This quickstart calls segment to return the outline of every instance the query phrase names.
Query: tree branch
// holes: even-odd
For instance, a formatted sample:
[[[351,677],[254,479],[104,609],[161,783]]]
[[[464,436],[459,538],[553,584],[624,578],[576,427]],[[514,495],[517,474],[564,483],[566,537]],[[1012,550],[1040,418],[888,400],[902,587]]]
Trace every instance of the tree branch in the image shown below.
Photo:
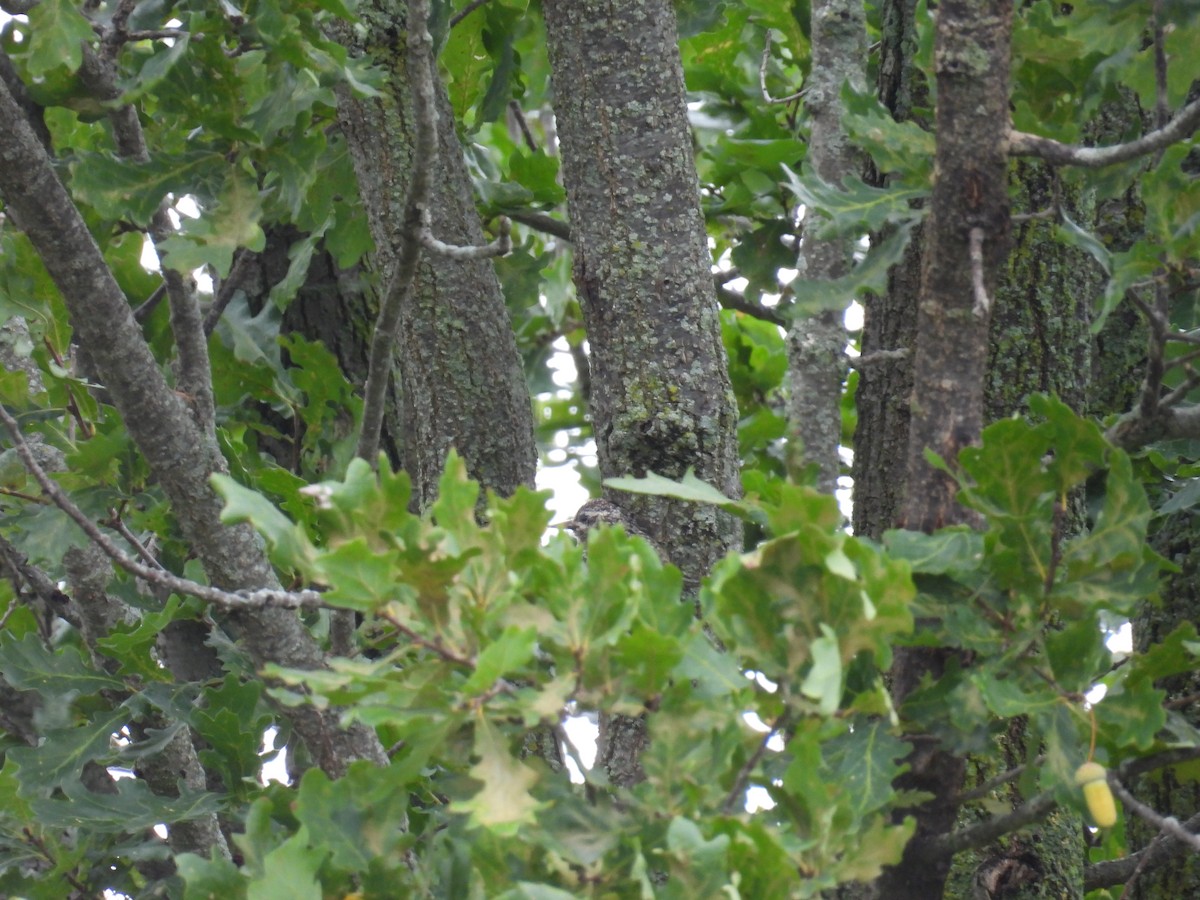
[[[507,213],[508,217],[512,220],[541,232],[568,242],[572,240],[571,232],[569,224],[554,218],[544,213],[533,211],[517,211]]]
[[[218,288],[212,304],[205,316],[203,326],[206,337],[211,335],[215,329],[222,315],[239,287],[246,271],[250,260],[255,256],[254,252],[246,248],[240,248],[236,253],[229,273],[221,282]]]
[[[1048,791],[1038,795],[1007,814],[982,821],[974,825],[933,838],[929,843],[929,850],[932,855],[952,855],[972,847],[982,847],[1009,833],[1041,820],[1058,806],[1053,793]]]
[[[484,259],[507,255],[512,250],[511,233],[511,221],[502,215],[499,220],[499,235],[494,241],[482,246],[464,246],[448,244],[435,237],[432,231],[432,217],[429,209],[425,207],[422,211],[422,224],[419,234],[420,243],[427,249],[458,260]]]
[[[1064,144],[1054,140],[1013,130],[1009,132],[1009,156],[1037,156],[1052,165],[1069,165],[1092,168],[1097,168],[1116,164],[1155,152],[1192,135],[1200,124],[1200,99],[1185,106],[1172,121],[1134,141],[1107,147],[1091,147]]]
[[[723,308],[730,309],[778,326],[786,328],[789,321],[771,308],[750,301],[745,296],[722,285],[718,284],[716,289],[718,300]]]
[[[790,718],[790,710],[785,710],[776,719],[762,738],[755,750],[740,769],[720,809],[723,815],[730,815],[734,813],[737,800],[743,797],[750,775],[768,748],[769,741],[788,726]]]
[[[187,397],[200,428],[214,430],[215,420],[213,390],[206,334],[197,296],[189,277],[162,262],[162,254],[158,253],[170,311],[170,321],[177,351],[176,388]],[[109,119],[119,155],[134,162],[149,163],[150,156],[136,108],[127,103],[111,109]],[[84,45],[82,63],[79,70],[81,81],[95,97],[107,102],[117,101],[121,95],[114,63]],[[156,250],[176,231],[168,214],[168,203],[164,199],[150,218],[149,233]]]
[[[1168,834],[1191,849],[1200,852],[1200,835],[1194,834],[1184,827],[1172,816],[1162,816],[1150,807],[1140,802],[1123,786],[1115,773],[1109,771],[1108,780],[1110,788],[1128,809],[1158,829],[1164,834]]]
[[[89,354],[127,429],[171,503],[184,536],[204,566],[216,591],[260,588],[283,595],[256,533],[246,523],[228,527],[221,520],[222,503],[207,481],[212,473],[227,470],[212,432],[201,429],[181,398],[168,386],[120,288],[82,218],[6,86],[0,80],[0,196],[35,249],[63,297],[76,336]],[[314,669],[324,665],[322,652],[293,611],[255,606],[254,595],[227,594],[242,600],[231,612],[249,652],[259,664],[271,661],[293,668]],[[373,730],[357,723],[342,729],[338,711],[299,707],[286,712],[324,772],[339,776],[353,759],[368,759],[385,766],[386,758]],[[181,580],[180,590],[192,588]]]
[[[998,838],[1042,819],[1058,805],[1052,791],[1047,791],[1036,796],[1012,811],[938,837],[930,841],[930,850],[936,854],[953,854],[969,848],[985,846]],[[1109,773],[1110,783],[1116,783],[1118,778],[1128,779],[1147,772],[1200,758],[1200,748],[1181,748],[1131,760],[1120,767],[1118,771]],[[987,783],[994,786],[1010,779],[1021,770],[1016,768]],[[979,791],[970,791],[961,795],[963,800],[975,798]]]
[[[452,16],[449,22],[449,27],[452,28],[456,26],[474,11],[486,4],[490,0],[472,0],[464,9]]]
[[[1108,860],[1088,866],[1084,869],[1083,888],[1085,892],[1128,882],[1139,872],[1164,864],[1188,849],[1188,845],[1177,840],[1170,833],[1162,832],[1141,850],[1119,859]],[[1181,826],[1189,832],[1200,830],[1200,812],[1184,822]]]
[[[770,58],[770,51],[772,40],[771,28],[768,28],[765,33],[764,46],[761,57],[759,72],[760,92],[765,102],[769,104],[785,104],[795,101],[803,96],[808,88],[803,88],[786,96],[776,98],[771,95],[767,86],[767,70]]]
[[[78,525],[88,538],[119,566],[137,577],[166,590],[192,596],[230,609],[263,608],[269,606],[288,608],[326,607],[319,592],[309,590],[297,592],[269,589],[233,593],[176,576],[157,565],[147,565],[128,555],[77,507],[40,465],[13,417],[0,404],[0,421],[9,431],[16,451],[26,468],[51,500]]]

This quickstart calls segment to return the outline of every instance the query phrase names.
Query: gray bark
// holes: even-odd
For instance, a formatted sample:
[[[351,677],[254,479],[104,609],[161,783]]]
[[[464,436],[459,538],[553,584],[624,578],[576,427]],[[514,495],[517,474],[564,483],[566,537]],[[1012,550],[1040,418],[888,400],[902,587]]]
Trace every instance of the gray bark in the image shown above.
[[[729,381],[686,112],[673,9],[668,0],[642,0],[617,6],[598,0],[544,3],[556,117],[574,246],[574,275],[590,344],[591,410],[601,472],[605,477],[656,473],[677,479],[693,467],[697,476],[731,495],[738,493],[737,410]],[[621,504],[683,572],[686,586],[694,588],[717,559],[738,544],[738,530],[730,518],[713,509],[652,497],[621,498]]]
[[[806,84],[805,103],[810,125],[806,168],[827,183],[837,185],[859,168],[860,158],[850,143],[841,123],[843,108],[839,95],[846,82],[857,90],[863,90],[866,36],[865,13],[862,0],[816,0],[811,14],[812,72]],[[838,452],[841,436],[841,392],[846,373],[845,347],[847,339],[841,311],[831,310],[795,322],[788,335],[789,371],[789,416],[791,433],[803,442],[805,459],[818,464],[818,489],[831,493],[836,487],[840,464]],[[809,211],[797,266],[800,278],[828,280],[842,276],[849,267],[852,239],[823,240],[815,236],[822,219]]]
[[[27,234],[64,298],[77,339],[85,347],[128,430],[172,504],[183,533],[215,586],[231,590],[278,586],[256,533],[247,525],[229,527],[220,522],[221,502],[208,484],[209,475],[227,469],[211,429],[201,429],[184,399],[170,389],[141,333],[128,304],[81,217],[52,168],[48,156],[5,86],[0,85],[0,119],[7,123],[0,135],[0,193],[16,224]],[[314,668],[323,665],[322,653],[292,611],[267,609],[234,613],[229,618],[256,663],[274,662],[295,668]],[[385,758],[374,732],[356,725],[344,731],[337,724],[337,713],[298,708],[291,712],[294,725],[327,773],[340,774],[353,759],[366,758],[384,764]]]
[[[494,267],[489,260],[461,260],[427,252],[422,257],[413,293],[401,313],[400,335],[395,356],[401,402],[401,459],[414,484],[414,504],[422,509],[434,500],[446,453],[452,446],[465,458],[470,476],[503,495],[522,485],[532,486],[536,465],[532,410],[513,331]],[[338,38],[353,52],[367,52],[387,68],[389,76],[379,99],[359,99],[342,94],[338,119],[350,148],[376,247],[375,268],[383,279],[393,270],[413,161],[413,120],[404,29],[397,24],[407,22],[407,5],[397,0],[379,0],[359,6],[360,27],[343,29]],[[469,179],[444,84],[437,82],[438,150],[431,205],[435,237],[454,245],[478,245],[486,243],[474,204]]]
[[[591,412],[601,473],[606,477],[655,473],[678,479],[689,470],[731,496],[739,494],[736,402],[728,376],[685,104],[674,12],[669,0],[641,0],[616,6],[603,0],[549,0],[544,5],[557,127],[574,245],[574,276],[590,345]],[[739,545],[737,524],[717,510],[655,497],[621,498],[631,518],[682,572],[689,595],[719,557]],[[613,784],[630,784],[642,779],[639,757],[646,738],[643,719],[604,716],[596,765],[606,767]]]

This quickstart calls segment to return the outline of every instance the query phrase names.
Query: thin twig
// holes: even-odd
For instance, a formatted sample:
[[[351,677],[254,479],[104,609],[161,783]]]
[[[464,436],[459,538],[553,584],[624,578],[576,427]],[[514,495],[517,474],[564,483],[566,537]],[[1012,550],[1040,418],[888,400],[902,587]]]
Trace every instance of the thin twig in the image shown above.
[[[376,616],[392,625],[414,645],[420,648],[428,650],[447,662],[473,669],[476,664],[474,659],[457,653],[445,647],[438,642],[426,639],[385,611],[379,611]]]
[[[1132,290],[1128,291],[1126,296],[1144,315],[1149,326],[1149,334],[1147,340],[1147,362],[1136,415],[1146,421],[1158,414],[1164,368],[1163,355],[1166,330],[1166,321],[1159,311],[1161,300],[1161,286],[1155,282],[1156,303],[1153,307],[1141,299],[1137,292]]]
[[[456,26],[474,11],[486,4],[490,0],[473,0],[473,2],[469,3],[464,9],[450,18],[449,25],[451,29]]]
[[[236,292],[240,288],[242,279],[251,259],[257,254],[246,248],[239,248],[235,253],[230,272],[220,283],[214,300],[205,316],[203,326],[206,337],[210,337],[215,329],[224,311],[232,300]]]
[[[52,505],[50,501],[46,498],[27,494],[21,491],[4,486],[0,486],[0,495],[10,497],[27,502],[43,505]]]
[[[591,770],[584,763],[574,742],[570,739],[562,725],[561,722],[556,722],[552,727],[552,731],[560,748],[564,748],[568,754],[575,763],[582,777],[587,780],[587,773]]]
[[[47,843],[30,828],[26,826],[22,830],[24,837],[29,844],[34,847],[49,864],[51,868],[56,868],[60,862],[54,855]],[[66,868],[61,876],[78,892],[80,896],[85,896],[91,893],[88,886],[81,882],[73,873],[73,868]]]
[[[1200,385],[1200,377],[1191,366],[1185,364],[1184,368],[1187,376],[1184,382],[1164,396],[1159,399],[1159,408],[1167,408],[1175,406],[1184,400],[1193,389]]]
[[[66,597],[53,580],[41,569],[29,563],[28,558],[16,546],[0,535],[0,566],[6,568],[8,577],[18,600],[31,593],[50,609],[66,601]],[[13,603],[5,615],[5,620],[17,604]]]
[[[958,795],[955,799],[955,805],[961,805],[987,796],[995,789],[1016,780],[1021,777],[1030,765],[1039,766],[1044,762],[1044,757],[1039,756],[1032,763],[1020,765],[999,774],[989,779],[972,789]]]
[[[1103,861],[1087,867],[1084,872],[1083,889],[1090,891],[1122,883],[1129,885],[1141,872],[1162,864],[1180,854],[1187,847],[1173,839],[1170,835],[1161,832],[1141,850],[1122,858]],[[1200,813],[1185,821],[1184,827],[1190,831],[1200,829]]]
[[[1126,790],[1115,773],[1110,771],[1108,775],[1108,783],[1113,792],[1129,810],[1160,830],[1195,850],[1200,852],[1200,835],[1188,831],[1174,816],[1163,816],[1148,806],[1142,803]]]
[[[1169,709],[1182,709],[1200,700],[1200,692],[1189,694],[1174,698],[1163,704],[1164,708]]]
[[[739,770],[734,782],[723,803],[721,809],[723,815],[731,814],[737,801],[744,793],[751,774],[768,748],[768,743],[774,736],[787,727],[790,721],[790,710],[785,709],[775,720],[752,754]]]
[[[144,324],[149,317],[159,305],[166,295],[166,282],[159,284],[147,299],[133,310],[133,315],[136,321],[140,324]]]
[[[200,33],[194,33],[175,28],[129,31],[93,22],[92,29],[103,41],[106,46],[117,47],[127,43],[158,40],[175,40],[185,38],[198,38],[204,36]]]
[[[166,571],[162,565],[128,527],[125,523],[118,510],[110,507],[108,520],[103,523],[117,531],[134,549],[138,556],[148,565],[160,571]]]
[[[1001,836],[1038,821],[1051,812],[1057,805],[1053,791],[1048,791],[1036,796],[1011,812],[979,822],[968,827],[934,838],[930,842],[931,853],[951,855],[968,848],[985,846]],[[1190,747],[1170,750],[1129,761],[1121,766],[1116,774],[1110,772],[1110,783],[1118,777],[1128,779],[1147,772],[1200,758],[1200,748]]]
[[[1149,869],[1152,861],[1150,855],[1145,855],[1140,858],[1128,879],[1124,885],[1122,891],[1118,900],[1128,900],[1133,896],[1132,892],[1135,888],[1138,880],[1143,873]],[[1155,838],[1162,836],[1161,834]]]
[[[1166,364],[1168,369],[1178,367],[1185,367],[1196,359],[1200,357],[1200,348],[1186,353],[1168,360]],[[1169,337],[1164,339],[1169,341]]]
[[[985,846],[1003,835],[1020,829],[1043,819],[1058,805],[1053,792],[1048,791],[1036,796],[1007,814],[984,820],[974,825],[933,838],[929,843],[929,852],[935,856],[950,856],[969,848]]]
[[[72,420],[86,438],[90,439],[95,433],[95,425],[83,416],[72,391],[68,391],[66,405]],[[64,370],[71,370],[71,365],[62,356],[47,337],[43,337],[43,344],[50,356],[58,366]]]
[[[528,148],[533,152],[537,152],[539,149],[536,141],[530,129],[522,108],[517,101],[514,99],[509,101],[508,108],[511,114],[515,120]]]
[[[89,518],[80,510],[40,466],[14,418],[0,404],[0,421],[9,431],[15,449],[28,470],[51,500],[79,526],[86,536],[120,567],[153,585],[182,594],[193,596],[229,609],[263,608],[269,606],[288,608],[327,607],[320,593],[312,590],[293,592],[269,589],[232,593],[176,576],[168,572],[142,564],[121,549]]]
[[[767,104],[784,104],[792,102],[802,97],[808,88],[803,88],[785,97],[775,98],[771,96],[766,84],[767,70],[770,58],[770,51],[772,40],[771,29],[767,28],[765,36],[759,74],[761,95]]]
[[[431,213],[425,208],[422,212],[422,226],[419,233],[419,239],[425,248],[456,260],[464,260],[483,259],[507,255],[512,250],[511,233],[511,222],[507,217],[501,216],[498,225],[499,235],[495,240],[483,246],[461,245],[451,245],[440,240],[433,235],[431,228]]]
[[[1174,333],[1166,335],[1165,340],[1171,342],[1193,344],[1200,344],[1200,332],[1195,331],[1187,332]]]

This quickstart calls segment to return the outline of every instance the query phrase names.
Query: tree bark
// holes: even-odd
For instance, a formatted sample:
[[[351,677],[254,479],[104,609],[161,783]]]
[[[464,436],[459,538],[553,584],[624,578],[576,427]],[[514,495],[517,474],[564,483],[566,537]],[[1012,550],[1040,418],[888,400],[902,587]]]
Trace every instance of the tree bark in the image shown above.
[[[1140,653],[1159,645],[1179,624],[1200,622],[1200,535],[1194,514],[1183,512],[1167,517],[1154,540],[1154,548],[1181,569],[1166,578],[1161,592],[1163,603],[1145,602],[1134,620],[1134,652]],[[1167,900],[1174,898],[1200,896],[1200,856],[1175,844],[1173,859],[1136,873],[1136,887],[1129,896],[1138,900]],[[1142,776],[1127,787],[1143,802],[1163,816],[1173,816],[1182,823],[1200,811],[1200,788],[1195,780],[1171,767]],[[1162,679],[1156,686],[1166,691],[1166,702],[1176,705],[1175,715],[1192,730],[1200,726],[1200,707],[1195,698],[1200,692],[1200,676],[1193,672]],[[1157,829],[1135,816],[1127,815],[1125,825],[1131,852],[1146,849],[1161,834]],[[1179,703],[1184,698],[1192,698],[1190,702]]]
[[[839,94],[846,83],[860,92],[865,84],[866,27],[863,0],[816,0],[811,13],[812,73],[806,84],[805,104],[810,125],[806,168],[828,184],[839,185],[859,168],[860,156],[850,144],[842,124],[843,107]],[[847,339],[842,310],[830,310],[795,322],[788,334],[789,422],[792,434],[803,443],[805,460],[818,464],[818,489],[830,493],[835,490],[840,469],[839,446],[841,442],[841,395],[847,369],[845,351]],[[827,240],[815,236],[822,218],[808,211],[797,266],[800,278],[832,280],[848,271],[853,243],[851,238]]]
[[[988,325],[1000,269],[1007,255],[1010,228],[1007,189],[1006,139],[1012,5],[1006,0],[949,0],[938,7],[935,53],[937,89],[935,178],[926,228],[913,371],[912,415],[908,456],[908,491],[903,513],[907,527],[928,532],[969,518],[955,500],[956,487],[951,477],[931,467],[924,457],[928,449],[951,461],[961,449],[978,439],[982,428]],[[881,897],[921,900],[941,896],[951,859],[925,851],[926,840],[951,829],[957,813],[953,799],[964,775],[963,760],[934,748],[918,750],[910,757],[911,771],[900,779],[900,787],[929,791],[934,799],[915,810],[918,830],[898,865],[886,871],[876,885]],[[945,655],[939,651],[911,650],[896,653],[892,689],[900,703],[927,672],[938,676]]]
[[[863,298],[864,318],[861,351],[865,357],[879,351],[910,350],[908,358],[885,359],[861,369],[855,399],[859,422],[854,436],[853,494],[853,524],[855,533],[877,539],[900,520],[907,481],[907,446],[911,415],[912,373],[911,352],[915,345],[921,257],[925,228],[918,225],[901,261],[889,271],[886,292]],[[877,94],[897,121],[910,120],[914,106],[924,106],[928,93],[914,60],[917,44],[915,0],[888,0],[881,10],[882,26]],[[886,176],[873,179],[881,186],[887,182]]]
[[[574,275],[590,344],[591,408],[601,473],[606,477],[655,473],[678,479],[688,470],[730,495],[738,493],[737,411],[727,371],[685,103],[673,8],[668,0],[640,0],[615,6],[602,0],[553,0],[544,4],[556,116],[573,239]],[[714,509],[653,497],[621,497],[621,504],[684,573],[685,583],[695,589],[712,564],[738,542],[734,521]]]
[[[0,194],[17,225],[27,234],[64,298],[77,339],[89,353],[130,434],[172,504],[183,533],[216,587],[232,590],[279,586],[259,540],[249,525],[227,526],[220,522],[222,503],[208,483],[211,474],[227,470],[211,429],[202,429],[184,400],[168,386],[121,291],[74,204],[51,167],[49,159],[5,86],[0,85],[0,118],[8,124],[0,136]],[[294,612],[278,609],[233,612],[228,618],[257,664],[272,662],[295,668],[315,668],[324,664],[321,652]],[[386,760],[374,731],[357,725],[341,730],[336,712],[299,708],[289,712],[294,725],[323,769],[332,775],[341,774],[352,760],[365,758],[383,764]]]
[[[733,497],[739,494],[736,404],[728,374],[687,117],[674,11],[669,0],[638,0],[616,6],[604,0],[548,0],[544,5],[556,118],[573,239],[574,275],[590,347],[591,412],[601,473],[606,477],[655,473],[677,479],[689,471]],[[740,548],[739,530],[732,518],[713,508],[656,497],[620,497],[632,519],[683,573],[685,594],[692,596],[710,567],[730,549]],[[603,718],[598,761],[615,784],[631,784],[642,778],[639,759],[646,735],[641,719]]]
[[[514,335],[495,269],[489,260],[460,260],[426,251],[422,256],[413,293],[401,314],[400,334],[395,356],[399,384],[401,459],[413,482],[413,504],[422,510],[434,500],[446,453],[453,447],[465,458],[469,473],[485,487],[506,496],[522,485],[532,486],[537,462],[531,406]],[[380,98],[359,99],[342,92],[338,120],[348,141],[376,246],[375,268],[384,280],[394,267],[413,156],[414,127],[406,42],[407,5],[399,0],[378,0],[358,6],[359,26],[343,28],[338,37],[352,52],[371,54],[389,73]],[[445,87],[439,79],[436,85],[438,112],[438,152],[431,205],[434,234],[446,243],[477,246],[485,243]]]

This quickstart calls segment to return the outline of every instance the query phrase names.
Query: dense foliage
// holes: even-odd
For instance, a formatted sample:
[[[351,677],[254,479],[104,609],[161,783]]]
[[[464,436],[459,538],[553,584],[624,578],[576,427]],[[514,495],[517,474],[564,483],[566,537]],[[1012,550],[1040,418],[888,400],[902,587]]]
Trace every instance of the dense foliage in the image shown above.
[[[230,473],[212,477],[228,521],[256,529],[284,586],[321,590],[298,614],[317,641],[328,643],[332,609],[357,613],[361,654],[329,657],[325,669],[254,664],[231,627],[207,632],[222,677],[179,681],[160,664],[156,640],[170,622],[213,620],[203,601],[115,569],[100,591],[124,611],[100,634],[31,587],[39,578],[63,591],[89,537],[50,500],[7,438],[0,459],[2,548],[0,894],[40,899],[114,891],[133,897],[810,897],[895,863],[914,831],[913,794],[896,788],[918,733],[956,754],[990,755],[1017,730],[1031,760],[1010,779],[1028,814],[1013,831],[1059,808],[1084,811],[1075,769],[1093,758],[1111,768],[1200,749],[1200,731],[1156,682],[1200,670],[1200,635],[1188,621],[1118,660],[1107,642],[1173,567],[1149,543],[1166,515],[1192,515],[1199,436],[1168,428],[1120,448],[1110,422],[1091,421],[1051,396],[1030,395],[1026,416],[993,423],[961,458],[940,460],[978,523],[925,534],[893,528],[879,542],[848,533],[837,499],[819,493],[788,442],[781,393],[788,363],[781,324],[887,288],[886,272],[918,232],[933,175],[932,108],[897,123],[873,94],[845,93],[847,131],[887,181],[829,186],[805,171],[803,104],[764,102],[798,89],[810,64],[807,2],[677,2],[699,176],[739,417],[744,496],[731,499],[695,479],[619,478],[608,487],[719,506],[746,524],[746,552],[723,559],[694,599],[645,539],[602,527],[583,545],[550,526],[547,491],[484,496],[452,453],[431,508],[412,512],[409,475],[354,458],[361,401],[326,345],[279,328],[319,251],[370,283],[371,239],[335,111],[339,98],[376,92],[386,74],[333,38],[354,16],[340,0],[86,4],[45,0],[4,6],[2,57],[36,106],[61,177],[165,372],[174,371],[173,321],[144,248],[161,201],[174,197],[176,228],[156,245],[164,266],[200,278],[200,293],[218,295],[241,253],[262,251],[273,228],[292,234],[287,274],[260,292],[234,291],[209,340],[217,439]],[[439,0],[430,27],[485,223],[511,216],[516,247],[496,264],[517,334],[546,459],[579,464],[584,485],[598,491],[584,385],[562,382],[562,354],[587,359],[546,92],[548,65],[537,2]],[[46,468],[83,514],[175,574],[206,583],[167,497],[89,368],[62,295],[12,214],[0,223],[0,398]],[[1170,72],[1156,81],[1154,43],[1136,44],[1152,4],[1127,0],[1064,7],[1046,1],[1023,4],[1014,28],[1013,128],[1075,144],[1112,104],[1141,104],[1130,138],[1194,95],[1200,15],[1187,0],[1156,3]],[[1094,211],[1136,193],[1142,230],[1119,247],[1099,236],[1102,212],[1081,223],[1055,208],[1056,238],[1086,250],[1108,279],[1091,324],[1096,332],[1127,301],[1148,310],[1160,337],[1156,388],[1184,402],[1197,383],[1185,359],[1196,340],[1197,161],[1191,134],[1158,154],[1096,169],[1061,169],[1064,186]],[[565,741],[565,719],[599,711],[646,718],[641,784],[616,789]],[[311,706],[376,730],[392,764],[358,761],[332,779],[291,731],[290,714]],[[874,236],[852,273],[834,284],[794,278],[799,205],[825,215],[827,236]],[[177,737],[192,735],[206,778],[165,793],[135,774]],[[899,646],[952,649],[940,674],[894,706],[886,673]],[[233,838],[229,854],[176,852],[160,833],[210,816]],[[149,150],[142,160],[117,154],[108,114],[133,103]],[[114,62],[120,83],[102,97],[81,73],[96,54]],[[1127,853],[1123,820],[1093,841],[1095,861]],[[917,62],[932,66],[931,14],[919,3]],[[262,783],[263,766],[285,751],[292,783]],[[845,444],[854,446],[854,375],[842,397]],[[876,4],[867,4],[872,39],[885,27]],[[126,776],[96,788],[104,769]],[[1174,775],[1194,784],[1194,762]]]

